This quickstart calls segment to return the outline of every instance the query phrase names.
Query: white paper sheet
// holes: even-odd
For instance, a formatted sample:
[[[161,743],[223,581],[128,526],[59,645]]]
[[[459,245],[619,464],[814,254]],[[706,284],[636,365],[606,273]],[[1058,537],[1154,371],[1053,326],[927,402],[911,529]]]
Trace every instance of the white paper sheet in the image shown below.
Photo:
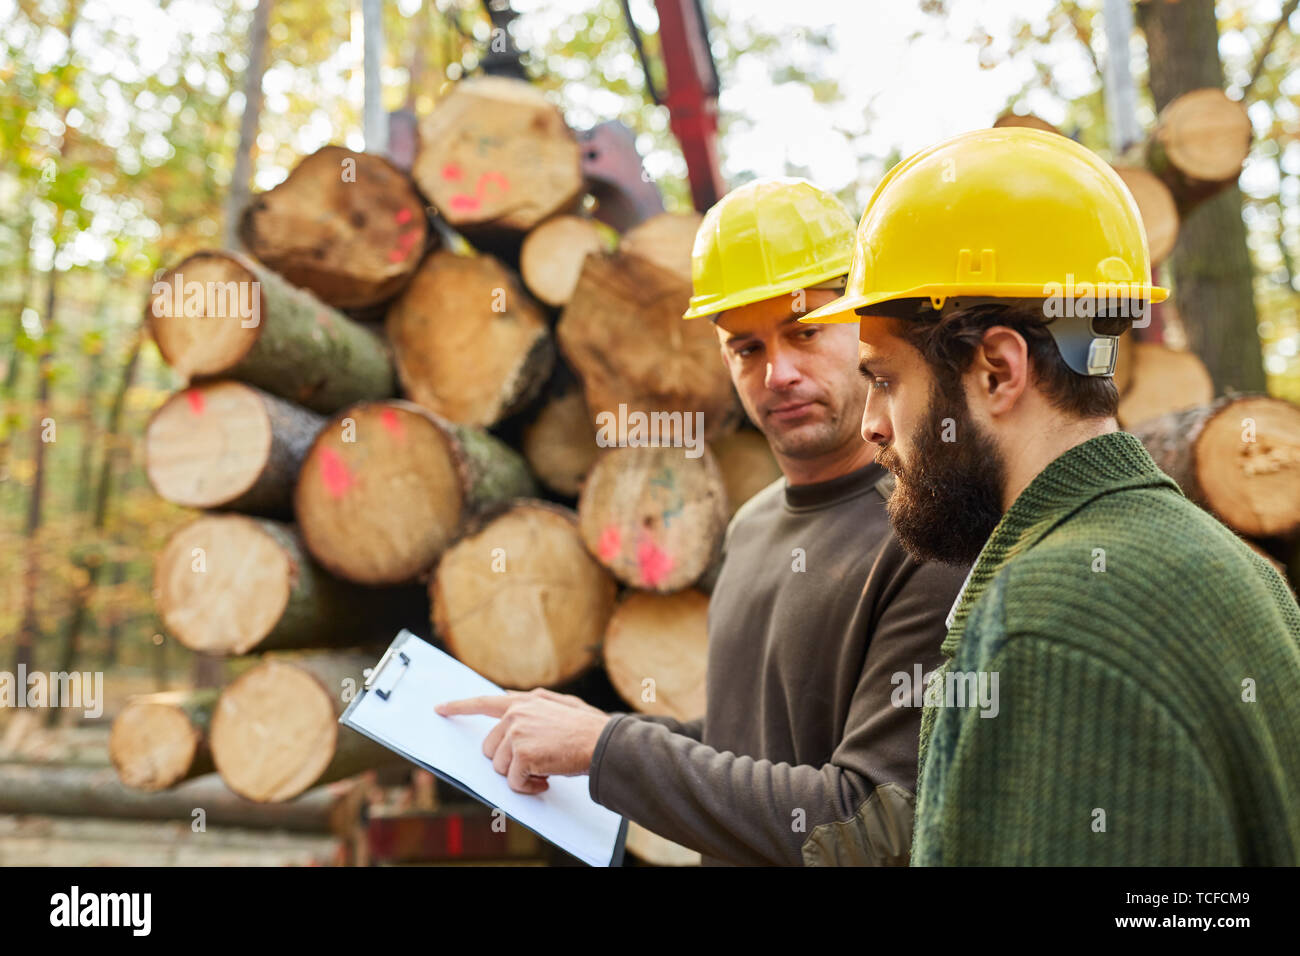
[[[433,708],[438,703],[469,697],[505,693],[500,687],[404,629],[392,643],[390,651],[404,653],[410,660],[385,701],[374,688],[362,692],[341,715],[340,722],[434,772],[446,776],[485,803],[496,808],[574,856],[593,866],[609,866],[621,853],[620,832],[622,817],[594,802],[589,796],[587,776],[549,776],[547,791],[534,795],[515,793],[482,752],[482,742],[498,719],[483,715],[440,716]],[[375,686],[389,685],[391,663]]]

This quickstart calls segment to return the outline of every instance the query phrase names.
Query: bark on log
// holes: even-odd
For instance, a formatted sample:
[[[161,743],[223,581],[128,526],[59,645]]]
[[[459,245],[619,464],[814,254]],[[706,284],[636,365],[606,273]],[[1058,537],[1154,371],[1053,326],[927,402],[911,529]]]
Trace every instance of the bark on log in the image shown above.
[[[466,518],[500,501],[533,495],[537,491],[522,457],[486,432],[452,424],[409,402],[395,401],[361,404],[340,412],[318,436],[302,465],[295,493],[295,511],[304,543],[318,562],[334,575],[365,585],[391,585],[410,582],[430,569],[444,549],[461,533]]]
[[[207,250],[190,255],[155,284],[148,311],[149,327],[164,359],[183,376],[193,381],[216,377],[235,378],[319,412],[328,413],[360,400],[383,398],[394,394],[393,370],[384,345],[372,332],[327,306],[307,291],[294,288],[272,271],[239,254]]]
[[[601,455],[587,477],[578,506],[580,529],[588,550],[628,586],[667,594],[690,586],[706,571],[720,547],[729,512],[723,480],[712,454],[706,449],[699,458],[686,458],[681,448],[613,448]]]
[[[169,692],[132,698],[113,721],[108,748],[110,759],[124,785],[133,789],[148,791],[168,789],[183,781],[215,770],[206,738],[211,716],[218,694],[215,688],[195,691]]]
[[[434,627],[452,654],[489,679],[507,688],[557,687],[578,676],[596,663],[602,638],[614,604],[616,586],[612,577],[585,551],[573,511],[540,501],[520,501],[449,548],[439,563],[430,585]]]
[[[517,411],[536,396],[552,371],[556,353],[544,314],[503,264],[488,255],[462,256],[440,250],[424,262],[401,297],[390,308],[386,324],[403,387],[412,401],[447,419],[460,424],[488,427]]]
[[[558,494],[577,498],[586,476],[599,454],[591,415],[587,407],[580,387],[576,383],[564,391],[560,392],[545,402],[537,416],[523,431],[522,451],[532,471],[545,486]]]
[[[355,813],[357,784],[348,783],[319,788],[291,802],[274,805],[251,803],[232,792],[218,776],[211,774],[187,781],[165,791],[147,793],[125,787],[112,767],[92,768],[28,764],[24,765],[0,764],[0,813],[112,818],[117,819],[194,821],[194,810],[203,809],[206,824],[315,833],[344,832],[349,810]]]
[[[634,227],[622,236],[619,243],[619,251],[649,261],[681,278],[689,284],[692,280],[692,252],[696,236],[703,217],[698,212],[685,213],[664,213],[652,217]]]
[[[730,435],[724,436],[710,445],[722,476],[729,505],[730,518],[748,499],[768,485],[782,477],[782,473],[765,436],[760,432],[749,429],[741,429]]]
[[[620,253],[613,256],[588,256],[577,287],[557,326],[557,337],[568,363],[582,379],[588,406],[598,424],[602,411],[617,417],[620,403],[633,411],[703,413],[704,437],[711,439],[733,430],[740,416],[728,370],[719,359],[717,335],[712,323],[682,321],[692,291],[689,281],[637,256]]]
[[[420,188],[452,227],[474,237],[484,232],[525,233],[543,220],[575,204],[583,192],[580,148],[559,110],[536,87],[519,80],[488,76],[460,82],[420,124],[419,147],[412,173]]]
[[[401,760],[392,751],[337,723],[342,710],[364,682],[364,670],[377,662],[376,654],[319,654],[287,657],[269,657],[234,680],[222,693],[211,720],[211,749],[218,772],[232,791],[258,803],[288,801],[312,787]]]
[[[292,514],[292,492],[297,473],[308,447],[325,422],[325,418],[254,387],[230,380],[197,385],[175,394],[152,415],[145,433],[145,470],[153,489],[164,499],[189,508],[224,509],[276,517]]]
[[[1148,163],[1151,169],[1169,188],[1180,209],[1185,211],[1236,181],[1250,150],[1252,127],[1244,105],[1232,100],[1219,88],[1207,87],[1186,92],[1171,101],[1161,110],[1148,145]]]
[[[1202,406],[1169,414],[1131,430],[1141,439],[1159,466],[1179,484],[1185,494],[1239,533],[1253,538],[1294,536],[1300,529],[1300,406],[1264,396],[1230,396]]]
[[[1147,237],[1152,267],[1157,266],[1169,256],[1177,241],[1180,220],[1178,210],[1172,194],[1162,180],[1149,170],[1136,166],[1114,166],[1115,170],[1133,195],[1137,203]]]
[[[419,589],[368,589],[331,577],[310,559],[296,530],[290,525],[232,515],[204,515],[172,533],[155,563],[154,589],[159,616],[168,631],[191,650],[216,656],[301,648],[355,646],[389,638],[399,629],[421,619],[425,612]]]
[[[1131,365],[1131,380],[1119,403],[1118,420],[1121,427],[1128,428],[1173,411],[1207,403],[1213,399],[1213,385],[1205,366],[1193,352],[1174,350],[1155,343],[1136,342],[1133,346]]]
[[[521,247],[520,270],[525,285],[541,301],[552,307],[561,307],[569,301],[575,288],[586,257],[589,253],[607,252],[609,247],[599,226],[591,219],[570,215],[562,215],[548,219],[529,232]]]
[[[705,676],[708,653],[708,597],[697,590],[689,589],[674,594],[664,595],[633,592],[626,595],[615,609],[605,634],[604,657],[607,674],[618,693],[633,709],[643,713],[669,716],[685,721],[705,715],[706,691]]]
[[[382,156],[356,152],[338,146],[326,146],[300,161],[281,184],[253,198],[240,217],[240,238],[251,254],[293,284],[309,290],[326,303],[338,309],[359,309],[383,303],[401,291],[420,261],[430,236],[424,201],[410,178]]]

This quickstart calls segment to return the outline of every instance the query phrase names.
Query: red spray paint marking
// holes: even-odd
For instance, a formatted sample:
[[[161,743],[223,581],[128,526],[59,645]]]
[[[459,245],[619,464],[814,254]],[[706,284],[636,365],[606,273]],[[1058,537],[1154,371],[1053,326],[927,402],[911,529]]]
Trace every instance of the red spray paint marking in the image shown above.
[[[321,473],[327,492],[335,499],[341,498],[348,490],[352,484],[352,478],[346,466],[337,452],[332,449],[324,448],[321,454]]]
[[[476,184],[474,195],[459,193],[450,197],[449,203],[454,212],[472,212],[479,209],[490,185],[495,185],[499,194],[503,195],[510,191],[510,183],[505,174],[499,171],[485,171],[479,178]]]
[[[398,225],[403,225],[410,221],[412,216],[410,209],[405,207],[397,211],[394,218]]]
[[[400,441],[403,437],[404,433],[404,427],[395,409],[387,408],[382,411],[380,417],[381,423],[390,434]]]
[[[205,408],[205,400],[202,392],[197,389],[191,389],[186,393],[189,405],[191,410],[194,415],[203,415]]]
[[[449,204],[452,210],[456,212],[472,212],[478,210],[481,204],[479,199],[474,196],[463,194],[457,194],[450,197]]]
[[[446,847],[449,856],[460,856],[463,852],[463,840],[462,819],[460,815],[454,815],[447,818]]]
[[[598,555],[603,562],[611,562],[619,553],[621,546],[621,537],[619,529],[616,525],[608,525],[602,530],[598,544]]]
[[[417,227],[399,235],[396,247],[390,251],[388,258],[390,262],[400,262],[408,256],[420,235],[420,231]]]
[[[451,162],[445,164],[441,171],[441,175],[444,180],[451,181],[457,181],[461,179],[463,174],[461,169],[458,164]]]
[[[655,587],[663,580],[672,569],[674,563],[672,557],[665,552],[647,535],[642,537],[637,547],[637,559],[642,580],[646,586]]]

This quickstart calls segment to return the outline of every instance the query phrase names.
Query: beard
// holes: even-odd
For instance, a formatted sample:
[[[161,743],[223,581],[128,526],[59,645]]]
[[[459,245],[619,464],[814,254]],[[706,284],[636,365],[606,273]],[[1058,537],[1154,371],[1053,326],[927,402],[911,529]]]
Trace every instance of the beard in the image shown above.
[[[895,533],[905,550],[919,561],[963,566],[973,563],[1002,516],[1001,497],[1006,465],[993,439],[974,422],[959,384],[954,395],[947,395],[935,383],[926,416],[916,438],[912,459],[903,463],[892,445],[879,451],[875,460],[893,473],[897,483],[886,507]],[[943,441],[945,430],[956,441]],[[945,428],[945,418],[953,422]]]

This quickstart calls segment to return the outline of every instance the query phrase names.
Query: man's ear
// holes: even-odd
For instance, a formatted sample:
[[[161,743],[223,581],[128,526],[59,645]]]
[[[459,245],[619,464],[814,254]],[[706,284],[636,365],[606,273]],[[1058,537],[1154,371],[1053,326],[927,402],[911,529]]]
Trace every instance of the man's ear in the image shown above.
[[[1006,326],[993,326],[986,330],[975,352],[967,378],[974,391],[973,398],[981,402],[990,416],[1004,415],[1012,411],[1030,385],[1031,373],[1027,342],[1020,333]]]

